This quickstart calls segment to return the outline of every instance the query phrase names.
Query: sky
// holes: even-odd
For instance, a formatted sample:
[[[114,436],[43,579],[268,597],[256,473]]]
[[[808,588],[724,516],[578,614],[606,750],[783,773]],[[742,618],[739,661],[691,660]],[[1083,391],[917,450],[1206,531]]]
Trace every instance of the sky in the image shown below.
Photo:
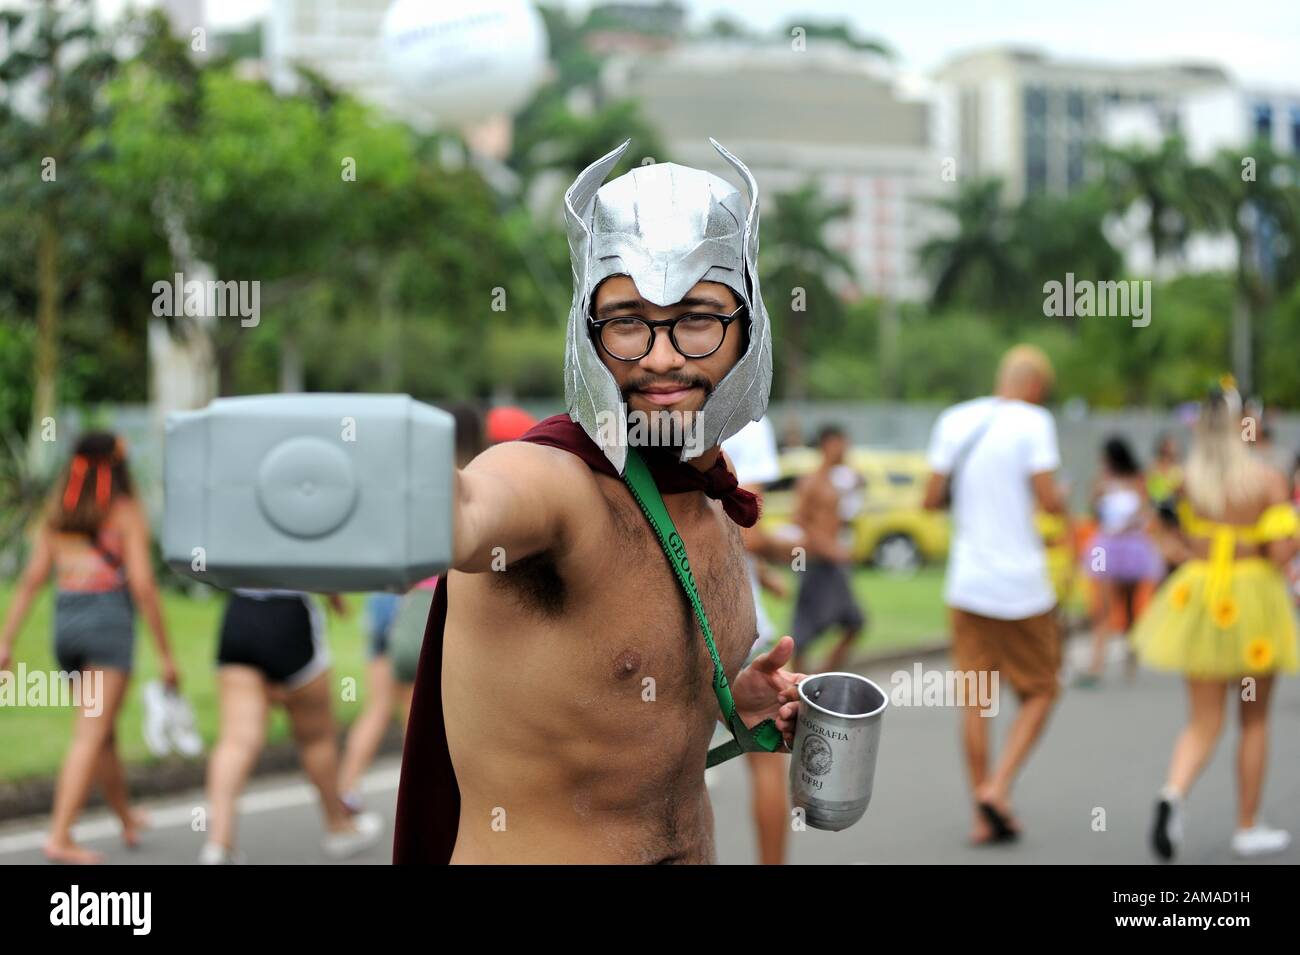
[[[771,29],[791,18],[848,19],[862,35],[883,39],[898,52],[904,69],[925,72],[938,66],[955,53],[976,47],[1012,43],[1028,45],[1057,56],[1125,62],[1190,60],[1220,63],[1245,84],[1300,90],[1300,0],[1249,0],[1233,3],[1226,0],[895,0],[889,3],[866,0],[684,0],[693,23],[703,23],[722,12],[757,29]],[[216,27],[243,24],[266,13],[273,0],[207,0],[209,22]],[[585,9],[591,2],[565,0],[572,9]],[[106,7],[124,0],[103,0]]]

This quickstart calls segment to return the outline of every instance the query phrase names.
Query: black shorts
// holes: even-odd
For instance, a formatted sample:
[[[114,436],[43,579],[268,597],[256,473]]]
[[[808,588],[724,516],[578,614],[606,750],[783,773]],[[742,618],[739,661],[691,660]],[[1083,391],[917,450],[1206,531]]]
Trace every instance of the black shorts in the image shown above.
[[[836,626],[850,630],[860,630],[865,624],[865,616],[852,591],[850,570],[847,566],[823,561],[810,561],[801,578],[791,631],[797,649],[802,649],[831,627]]]
[[[250,596],[236,592],[231,596],[223,618],[217,657],[218,665],[245,665],[260,671],[269,682],[294,689],[307,683],[329,667],[329,655],[323,639],[323,626],[320,611],[306,595],[284,595]]]

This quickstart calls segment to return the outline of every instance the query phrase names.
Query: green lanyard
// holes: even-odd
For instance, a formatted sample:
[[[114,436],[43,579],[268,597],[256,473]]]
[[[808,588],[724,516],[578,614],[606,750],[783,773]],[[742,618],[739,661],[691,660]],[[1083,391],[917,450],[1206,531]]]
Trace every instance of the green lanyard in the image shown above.
[[[734,739],[709,750],[706,766],[711,767],[745,752],[774,752],[782,745],[782,736],[773,719],[766,719],[752,730],[745,726],[739,716],[689,564],[684,543],[677,531],[648,468],[635,448],[629,448],[624,478],[632,494],[653,528],[661,546],[691,604],[702,631],[714,667],[713,688],[725,723]]]

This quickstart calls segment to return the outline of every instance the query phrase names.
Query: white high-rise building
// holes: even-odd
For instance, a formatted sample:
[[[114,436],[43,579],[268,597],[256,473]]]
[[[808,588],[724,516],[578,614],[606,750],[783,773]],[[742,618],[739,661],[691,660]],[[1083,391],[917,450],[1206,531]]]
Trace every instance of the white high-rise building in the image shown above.
[[[942,175],[941,157],[932,146],[930,105],[920,96],[910,95],[891,67],[877,55],[821,40],[798,52],[783,42],[769,46],[722,42],[687,43],[659,53],[614,56],[602,76],[602,95],[633,98],[665,144],[670,160],[702,168],[734,180],[734,174],[707,142],[711,135],[742,159],[754,174],[771,203],[771,195],[813,182],[827,199],[847,201],[849,216],[827,230],[827,241],[846,255],[855,269],[853,288],[843,290],[909,301],[926,295],[928,285],[916,262],[917,248],[933,231],[936,214],[928,201],[952,186]]]
[[[1132,115],[1133,106],[1145,114],[1156,137],[1180,130],[1180,108],[1189,96],[1226,89],[1231,81],[1220,67],[1206,64],[1124,65],[1054,59],[1038,52],[1011,48],[1001,48],[959,55],[935,73],[940,147],[956,160],[961,178],[997,176],[1004,180],[1010,200],[1041,192],[1066,194],[1095,176],[1100,171],[1091,147],[1106,140],[1113,113]]]

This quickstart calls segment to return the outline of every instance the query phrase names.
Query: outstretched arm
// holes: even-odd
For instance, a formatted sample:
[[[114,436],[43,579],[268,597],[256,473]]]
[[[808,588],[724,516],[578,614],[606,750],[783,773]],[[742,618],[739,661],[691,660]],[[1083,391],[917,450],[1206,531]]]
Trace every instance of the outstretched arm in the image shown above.
[[[508,442],[488,449],[454,475],[454,529],[453,568],[465,572],[484,572],[492,569],[494,558],[501,552],[510,563],[544,551],[564,551],[572,542],[573,531],[580,519],[581,491],[594,479],[585,464],[568,452],[523,442]]]

